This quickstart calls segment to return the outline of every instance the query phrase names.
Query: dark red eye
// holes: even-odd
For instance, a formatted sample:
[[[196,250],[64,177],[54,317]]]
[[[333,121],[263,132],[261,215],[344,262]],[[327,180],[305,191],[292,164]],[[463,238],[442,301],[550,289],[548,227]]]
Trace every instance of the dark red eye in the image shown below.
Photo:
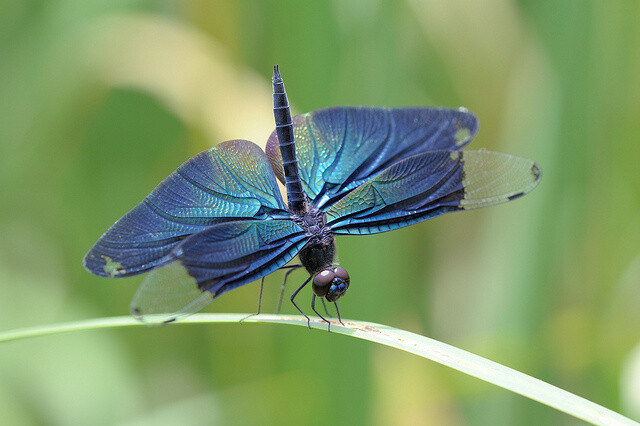
[[[335,276],[336,276],[341,279],[348,283],[350,279],[349,276],[348,272],[343,268],[338,266],[334,270]]]
[[[333,271],[329,270],[325,270],[315,275],[314,282],[318,285],[327,285],[331,283],[334,279],[335,278],[335,274]]]
[[[314,276],[312,286],[315,294],[321,297],[325,297],[331,284],[335,278],[335,273],[330,270],[325,270],[318,273]]]

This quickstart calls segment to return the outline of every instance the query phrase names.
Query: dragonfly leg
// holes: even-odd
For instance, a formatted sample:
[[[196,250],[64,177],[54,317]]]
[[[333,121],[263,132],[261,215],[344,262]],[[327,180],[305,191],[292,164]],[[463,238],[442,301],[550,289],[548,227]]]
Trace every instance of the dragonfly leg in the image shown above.
[[[331,316],[331,315],[328,311],[325,301],[325,299],[323,298],[321,298],[322,303],[325,313],[327,316]]]
[[[339,322],[340,322],[340,324],[344,326],[345,325],[341,319],[340,312],[338,307],[337,302],[334,302],[334,303],[336,310]]]
[[[259,299],[258,304],[258,309],[256,313],[250,314],[240,320],[240,324],[241,323],[245,320],[251,317],[259,315],[261,312],[261,304],[262,300],[263,290],[264,281],[265,277],[262,277],[260,285]]]
[[[331,323],[316,310],[315,305],[316,298],[316,294],[315,293],[312,295],[312,299],[311,306],[313,311],[324,321],[328,323],[328,329],[327,329],[330,333],[330,327]],[[325,301],[324,300],[323,297],[321,300]]]
[[[308,327],[310,329],[311,329],[310,324],[310,319],[298,306],[295,302],[294,300],[297,295],[301,289],[305,287],[310,281],[312,278],[312,276],[309,276],[298,289],[294,291],[294,292],[290,298],[290,300],[292,303],[301,314],[307,319]]]
[[[276,315],[280,313],[282,301],[285,289],[287,278],[288,280],[288,275],[292,272],[302,267],[304,265],[300,264],[295,264],[291,265],[287,265],[279,269],[290,269],[284,273],[283,281],[281,287],[280,295],[278,301],[276,312]]]

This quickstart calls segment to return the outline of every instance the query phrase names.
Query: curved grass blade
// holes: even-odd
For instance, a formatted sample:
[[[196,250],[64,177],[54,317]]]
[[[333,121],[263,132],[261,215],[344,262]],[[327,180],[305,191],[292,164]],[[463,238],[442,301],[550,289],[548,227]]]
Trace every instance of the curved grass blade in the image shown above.
[[[640,425],[636,422],[601,406],[542,381],[515,370],[460,349],[426,337],[384,325],[358,321],[344,320],[344,326],[333,320],[331,324],[331,331],[337,333],[375,342],[409,352],[426,358],[532,399],[596,425]],[[95,329],[140,326],[144,324],[131,317],[112,317],[27,328],[0,333],[0,343],[28,338],[69,332]],[[304,317],[287,315],[261,315],[246,318],[246,314],[195,314],[174,324],[217,323],[237,323],[244,318],[244,323],[280,323],[307,327],[307,321]],[[313,318],[310,324],[312,328],[326,330],[328,324]]]

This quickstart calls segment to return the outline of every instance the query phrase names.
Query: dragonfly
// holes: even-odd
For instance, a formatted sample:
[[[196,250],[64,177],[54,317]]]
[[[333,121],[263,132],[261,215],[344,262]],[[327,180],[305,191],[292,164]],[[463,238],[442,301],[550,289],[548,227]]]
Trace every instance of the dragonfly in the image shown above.
[[[275,65],[272,80],[275,129],[268,139],[265,150],[247,140],[224,141],[188,160],[161,182],[146,198],[116,222],[98,240],[82,260],[87,271],[102,277],[119,278],[148,273],[131,302],[130,312],[144,322],[167,323],[192,314],[226,292],[261,279],[260,298],[265,275],[286,268],[281,295],[289,273],[303,267],[310,275],[289,297],[294,307],[310,322],[309,318],[296,302],[296,295],[311,282],[311,308],[324,322],[331,323],[315,309],[316,299],[333,303],[341,323],[337,301],[346,293],[351,281],[348,272],[335,261],[335,235],[368,235],[394,230],[448,213],[495,205],[516,199],[536,188],[542,173],[535,162],[507,154],[481,150],[462,150],[478,132],[478,119],[464,108],[415,107],[399,108],[336,106],[292,116],[279,68]],[[278,181],[286,187],[287,202],[283,200]],[[289,264],[297,255],[300,262]]]

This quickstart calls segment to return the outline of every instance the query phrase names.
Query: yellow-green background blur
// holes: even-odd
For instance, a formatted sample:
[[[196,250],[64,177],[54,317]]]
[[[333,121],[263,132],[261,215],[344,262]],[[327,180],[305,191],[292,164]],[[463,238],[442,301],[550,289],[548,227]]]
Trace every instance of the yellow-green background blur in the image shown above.
[[[480,132],[470,148],[484,147],[532,159],[540,163],[544,176],[536,191],[508,205],[443,217],[390,233],[373,236],[338,238],[339,259],[353,277],[350,292],[340,303],[344,317],[390,324],[441,340],[522,371],[639,420],[640,407],[640,3],[636,1],[323,1],[5,0],[0,2],[0,330],[65,321],[127,314],[128,304],[142,277],[112,281],[92,276],[81,267],[82,257],[100,235],[187,158],[225,139],[246,138],[263,145],[273,128],[270,81],[272,66],[279,63],[292,105],[297,113],[334,105],[465,106],[480,118]],[[0,423],[9,425],[336,424],[410,425],[576,424],[572,418],[524,398],[407,353],[334,334],[287,326],[233,324],[90,331],[0,345]],[[255,282],[223,296],[206,309],[217,312],[254,312],[259,288]],[[266,279],[263,308],[273,313],[282,276],[279,271]],[[305,290],[299,300],[308,307],[311,290]],[[299,283],[305,275],[297,272],[291,282]],[[295,312],[285,298],[285,312]]]

